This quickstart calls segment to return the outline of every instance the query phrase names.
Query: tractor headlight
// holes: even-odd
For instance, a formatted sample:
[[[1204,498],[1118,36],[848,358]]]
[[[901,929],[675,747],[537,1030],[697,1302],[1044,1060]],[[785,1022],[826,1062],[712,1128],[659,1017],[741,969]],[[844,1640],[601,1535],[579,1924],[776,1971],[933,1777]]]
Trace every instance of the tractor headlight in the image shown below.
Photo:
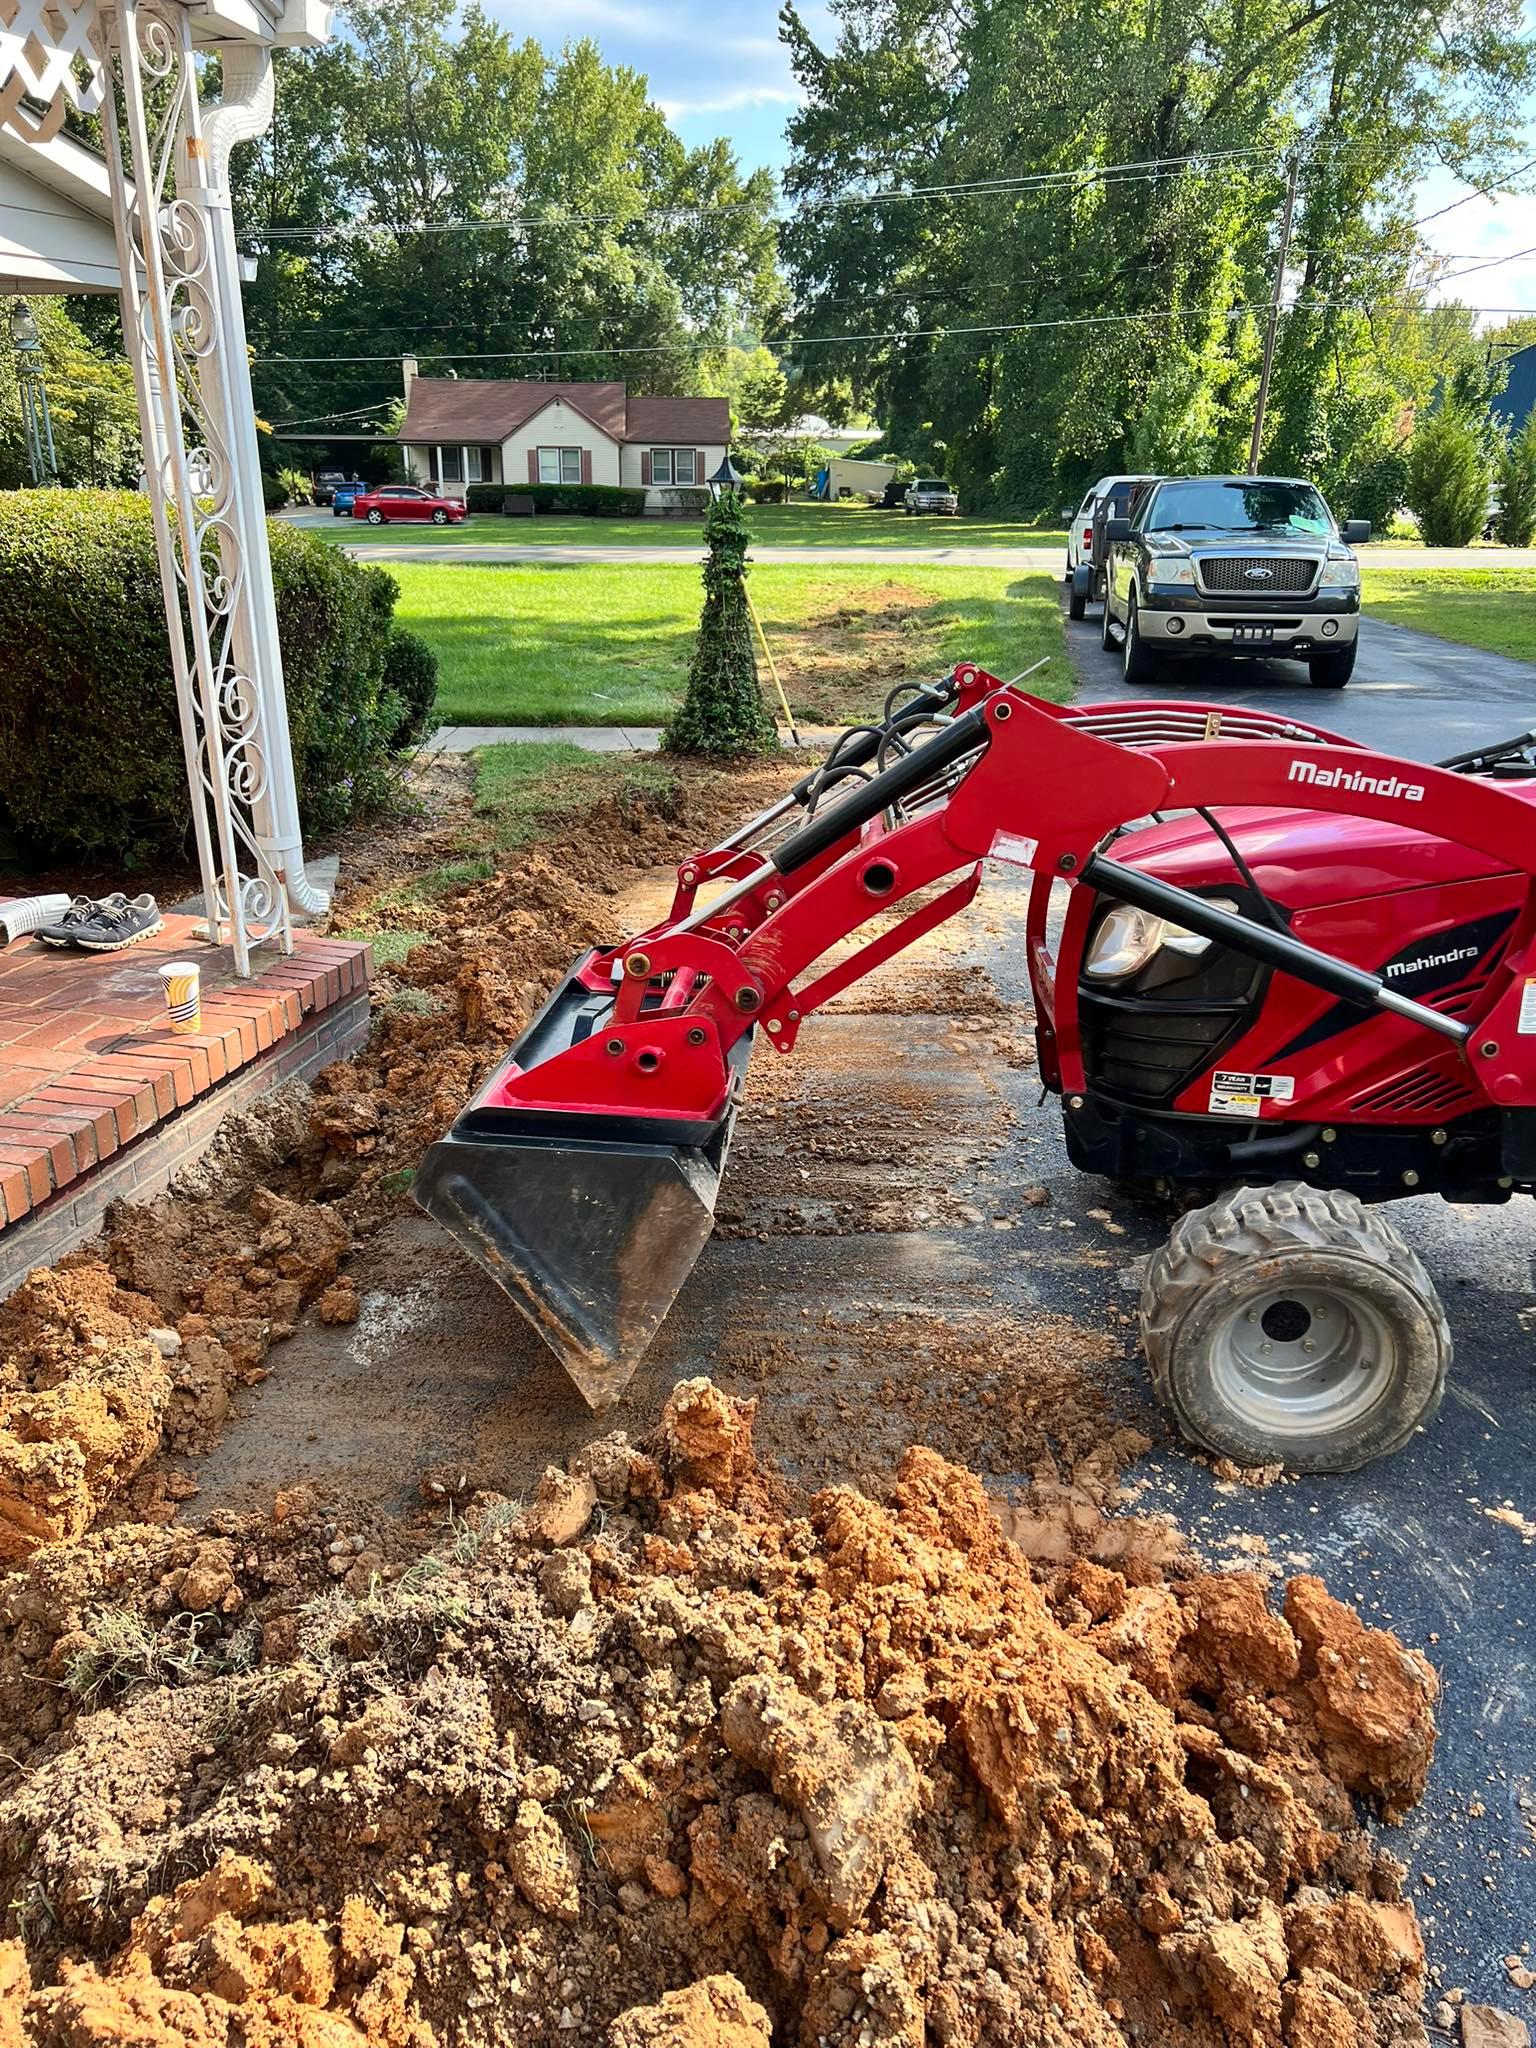
[[[1197,958],[1208,950],[1212,941],[1179,925],[1126,905],[1112,905],[1099,924],[1085,956],[1083,974],[1095,979],[1118,980],[1134,975],[1147,966],[1159,952],[1165,950],[1185,958]],[[1238,906],[1230,901],[1213,899],[1211,907],[1234,913]]]
[[[1360,583],[1360,572],[1358,563],[1351,559],[1325,561],[1320,581],[1320,588],[1358,589]]]

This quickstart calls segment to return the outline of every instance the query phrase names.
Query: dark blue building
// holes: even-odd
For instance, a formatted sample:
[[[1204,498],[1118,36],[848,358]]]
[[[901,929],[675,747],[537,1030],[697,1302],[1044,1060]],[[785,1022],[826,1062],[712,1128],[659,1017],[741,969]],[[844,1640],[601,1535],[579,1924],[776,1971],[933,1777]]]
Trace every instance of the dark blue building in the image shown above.
[[[1512,353],[1508,358],[1507,377],[1504,390],[1490,399],[1490,409],[1512,434],[1519,432],[1536,407],[1536,343]]]

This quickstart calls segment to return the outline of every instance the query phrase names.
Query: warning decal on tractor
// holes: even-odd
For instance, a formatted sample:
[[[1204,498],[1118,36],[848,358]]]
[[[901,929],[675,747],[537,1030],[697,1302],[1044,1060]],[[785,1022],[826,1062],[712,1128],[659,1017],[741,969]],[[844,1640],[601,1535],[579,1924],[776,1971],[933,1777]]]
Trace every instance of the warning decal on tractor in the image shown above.
[[[1293,1076],[1217,1071],[1212,1079],[1209,1105],[1210,1113],[1253,1118],[1260,1115],[1262,1101],[1288,1102],[1294,1097],[1295,1083]]]
[[[1523,984],[1522,997],[1518,1020],[1517,1029],[1519,1035],[1536,1035],[1536,978],[1529,978]]]

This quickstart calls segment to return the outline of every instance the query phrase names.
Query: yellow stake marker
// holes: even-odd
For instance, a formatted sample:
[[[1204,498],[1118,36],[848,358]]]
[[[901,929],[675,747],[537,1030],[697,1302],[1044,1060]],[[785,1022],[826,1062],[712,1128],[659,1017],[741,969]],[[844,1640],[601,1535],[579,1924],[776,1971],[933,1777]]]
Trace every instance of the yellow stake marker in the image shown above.
[[[792,712],[758,613],[749,588],[744,585],[748,607],[790,730],[793,742],[798,747],[801,743]]]

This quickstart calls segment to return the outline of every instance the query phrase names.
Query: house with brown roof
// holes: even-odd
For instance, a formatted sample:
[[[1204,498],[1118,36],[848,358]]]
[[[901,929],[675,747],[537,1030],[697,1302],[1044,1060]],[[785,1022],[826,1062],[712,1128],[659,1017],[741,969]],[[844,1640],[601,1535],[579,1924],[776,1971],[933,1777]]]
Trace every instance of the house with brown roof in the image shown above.
[[[399,434],[412,480],[460,497],[471,483],[501,483],[511,492],[530,483],[596,484],[647,490],[647,509],[664,510],[669,492],[680,487],[703,487],[728,452],[729,407],[726,399],[633,397],[622,382],[422,378],[413,358],[405,358],[407,412]]]

